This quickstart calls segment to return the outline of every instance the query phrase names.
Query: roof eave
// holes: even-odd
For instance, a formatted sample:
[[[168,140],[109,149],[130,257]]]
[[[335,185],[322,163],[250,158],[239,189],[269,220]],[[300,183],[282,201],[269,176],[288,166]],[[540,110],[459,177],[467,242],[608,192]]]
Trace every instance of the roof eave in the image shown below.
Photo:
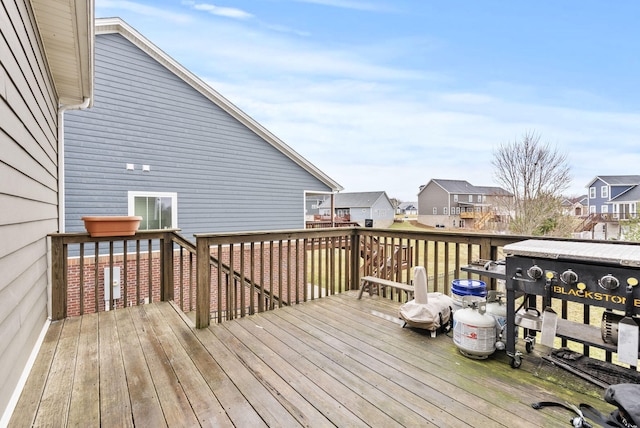
[[[94,0],[69,0],[53,2],[49,0],[31,0],[32,7],[45,54],[47,63],[50,70],[59,103],[63,105],[81,104],[87,101],[92,102],[94,83],[93,77],[94,61]]]

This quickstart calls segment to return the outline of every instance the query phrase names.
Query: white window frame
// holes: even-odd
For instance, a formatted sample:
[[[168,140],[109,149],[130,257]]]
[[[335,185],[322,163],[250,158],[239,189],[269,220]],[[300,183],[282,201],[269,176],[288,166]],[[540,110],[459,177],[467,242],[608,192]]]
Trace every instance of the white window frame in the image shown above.
[[[592,214],[596,214],[596,206],[594,205],[589,205],[589,213]]]
[[[128,191],[128,215],[132,216],[135,215],[135,197],[156,197],[171,198],[171,211],[172,221],[171,228],[175,229],[178,228],[178,201],[176,192],[157,192],[135,191]]]
[[[589,190],[589,199],[595,199],[596,197],[596,187],[590,187]]]
[[[608,199],[609,197],[608,186],[603,186],[600,188],[601,192],[601,198]]]
[[[434,214],[432,215],[437,215],[437,207],[433,207],[432,213]]]
[[[609,212],[608,207],[608,205],[601,205],[601,213],[603,214],[607,214]]]
[[[443,215],[448,215],[448,207],[444,206],[446,207],[443,207]]]
[[[454,194],[453,196],[453,200],[454,202],[458,202],[458,196],[459,198],[458,194]]]
[[[472,204],[473,200],[473,195],[468,195],[468,202],[471,202]]]

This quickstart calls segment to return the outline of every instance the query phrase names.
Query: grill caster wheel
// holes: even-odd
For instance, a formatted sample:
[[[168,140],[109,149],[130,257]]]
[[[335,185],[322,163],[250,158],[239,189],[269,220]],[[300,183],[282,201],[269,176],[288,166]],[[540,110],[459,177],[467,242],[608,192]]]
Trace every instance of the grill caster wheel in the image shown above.
[[[516,369],[520,367],[522,363],[522,359],[518,356],[511,358],[510,362],[510,366],[514,369]]]
[[[525,339],[525,348],[527,353],[531,353],[533,351],[535,344],[535,337],[529,336],[528,335]]]
[[[522,358],[523,354],[519,351],[514,352],[516,353],[507,352],[507,355],[510,359],[510,366],[514,369],[516,369],[520,367],[522,362]]]

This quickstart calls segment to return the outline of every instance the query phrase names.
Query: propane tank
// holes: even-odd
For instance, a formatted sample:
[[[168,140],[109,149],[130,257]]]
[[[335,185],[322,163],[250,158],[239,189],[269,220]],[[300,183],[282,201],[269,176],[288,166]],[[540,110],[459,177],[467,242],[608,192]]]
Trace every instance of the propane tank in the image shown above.
[[[489,355],[493,354],[496,348],[496,322],[493,316],[486,313],[486,301],[480,301],[474,300],[472,296],[464,296],[462,299],[462,308],[454,312],[453,321],[453,340],[461,353],[469,358],[480,359],[486,359]]]
[[[506,338],[503,336],[506,331],[507,311],[506,303],[503,301],[504,293],[493,290],[489,290],[487,296],[486,313],[492,316],[495,320],[496,334],[496,348],[499,350],[504,350],[506,345],[505,342]]]

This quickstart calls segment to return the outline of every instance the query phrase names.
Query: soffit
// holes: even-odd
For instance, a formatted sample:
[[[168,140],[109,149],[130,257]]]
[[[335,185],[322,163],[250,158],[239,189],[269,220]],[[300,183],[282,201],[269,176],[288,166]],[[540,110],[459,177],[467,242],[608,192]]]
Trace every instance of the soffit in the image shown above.
[[[93,0],[31,0],[32,7],[39,31],[48,65],[50,69],[60,104],[80,104],[87,98],[91,99],[93,87],[93,47],[94,11]]]

